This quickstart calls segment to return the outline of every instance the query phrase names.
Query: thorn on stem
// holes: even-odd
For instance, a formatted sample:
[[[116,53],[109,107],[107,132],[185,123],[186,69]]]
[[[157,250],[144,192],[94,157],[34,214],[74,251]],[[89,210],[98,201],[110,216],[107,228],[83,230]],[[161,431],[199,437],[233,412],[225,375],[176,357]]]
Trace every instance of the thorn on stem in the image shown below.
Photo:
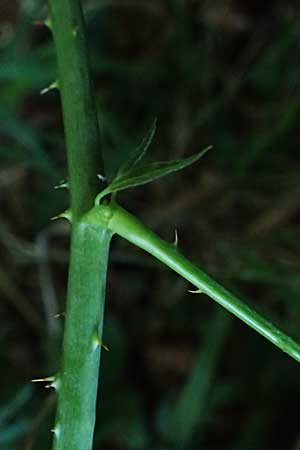
[[[95,335],[93,338],[93,350],[95,350],[99,347],[103,347],[105,349],[103,350],[109,351],[109,349],[103,342],[101,338],[96,334]]]
[[[33,25],[40,26],[46,26],[51,32],[52,30],[52,25],[51,20],[52,19],[48,18],[44,20],[37,20],[33,21]]]
[[[51,382],[55,380],[55,376],[51,376],[49,377],[42,378],[36,379],[32,379],[31,382],[36,383],[40,382],[51,381]]]
[[[59,389],[60,383],[58,376],[50,376],[52,377],[47,377],[38,379],[34,379],[30,381],[34,383],[41,382],[51,382],[43,387],[48,388],[53,388],[57,391]]]
[[[58,424],[54,426],[54,428],[50,430],[55,436],[58,440],[60,436],[60,428]]]
[[[48,388],[52,388],[56,391],[58,391],[60,386],[60,381],[57,377],[52,383],[45,385],[45,388],[50,389]]]
[[[69,187],[69,183],[67,181],[63,180],[61,180],[58,184],[54,186],[54,189],[59,189],[64,188],[68,189]]]
[[[59,318],[65,316],[65,315],[64,311],[63,313],[59,313],[53,316],[55,318]]]
[[[107,181],[106,177],[101,174],[97,174],[97,176],[102,182],[106,182]]]
[[[175,229],[175,237],[173,243],[174,246],[177,247],[178,247],[178,232],[176,228]]]
[[[52,31],[52,23],[50,17],[48,17],[44,22],[46,27],[50,28],[48,29]]]
[[[69,221],[70,222],[72,222],[72,215],[71,210],[67,210],[62,213],[58,215],[51,218],[49,219],[51,220],[55,220],[63,218]]]
[[[40,95],[43,95],[54,89],[59,89],[59,84],[57,80],[56,80],[47,87],[43,89],[40,93]]]
[[[195,290],[188,290],[189,293],[196,294],[203,294],[203,291],[199,289]]]

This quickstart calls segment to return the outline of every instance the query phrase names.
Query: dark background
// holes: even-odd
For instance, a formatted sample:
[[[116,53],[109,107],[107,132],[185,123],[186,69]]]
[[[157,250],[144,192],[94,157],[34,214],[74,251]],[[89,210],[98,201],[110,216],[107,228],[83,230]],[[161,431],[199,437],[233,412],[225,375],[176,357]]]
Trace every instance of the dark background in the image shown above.
[[[300,213],[299,165],[300,77],[300,7],[298,1],[273,1],[93,0],[85,2],[90,55],[99,107],[102,139],[109,174],[126,158],[127,152],[139,143],[156,116],[159,127],[148,158],[163,160],[183,158],[211,144],[215,148],[193,167],[152,184],[122,193],[118,200],[167,240],[172,241],[177,227],[181,250],[221,282],[272,320],[296,339],[300,339],[299,223]],[[126,242],[115,238],[112,247],[108,281],[104,341],[111,351],[103,353],[100,382],[98,421],[95,438],[95,450],[159,450],[188,449],[225,450],[300,450],[300,366],[226,312],[220,316],[220,308],[206,297],[189,295],[187,283]],[[38,93],[55,79],[56,68],[54,50],[50,31],[32,22],[47,16],[45,4],[36,0],[2,0],[0,6],[0,197],[1,207],[0,230],[1,259],[0,274],[0,448],[7,450],[50,450],[55,400],[53,393],[30,383],[30,379],[51,375],[58,366],[63,318],[53,317],[64,310],[67,275],[69,227],[64,221],[50,222],[50,218],[68,207],[67,193],[52,188],[67,175],[59,94],[53,91],[42,96]]]

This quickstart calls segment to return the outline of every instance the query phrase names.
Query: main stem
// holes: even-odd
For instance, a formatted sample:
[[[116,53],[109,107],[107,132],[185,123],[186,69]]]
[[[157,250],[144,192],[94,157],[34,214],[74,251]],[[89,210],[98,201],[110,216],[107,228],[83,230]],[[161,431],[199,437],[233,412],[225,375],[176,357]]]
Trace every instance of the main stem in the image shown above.
[[[61,94],[69,174],[68,182],[71,198],[72,233],[71,238],[71,257],[70,261],[62,361],[60,371],[52,381],[52,386],[57,390],[58,402],[54,434],[53,450],[92,450],[93,438],[102,335],[106,277],[109,246],[112,232],[101,224],[87,225],[83,214],[92,207],[94,199],[99,189],[96,174],[103,173],[103,168],[100,147],[97,116],[88,64],[82,10],[79,0],[49,0],[50,12],[50,22],[55,42],[58,68],[58,83]]]
[[[92,87],[85,34],[83,15],[80,0],[49,0],[50,12],[50,21],[56,49],[58,70],[58,84],[61,94],[68,162],[68,183],[70,188],[72,212],[73,218],[78,216],[90,209],[99,190],[99,182],[96,175],[104,172],[100,144],[97,114]]]

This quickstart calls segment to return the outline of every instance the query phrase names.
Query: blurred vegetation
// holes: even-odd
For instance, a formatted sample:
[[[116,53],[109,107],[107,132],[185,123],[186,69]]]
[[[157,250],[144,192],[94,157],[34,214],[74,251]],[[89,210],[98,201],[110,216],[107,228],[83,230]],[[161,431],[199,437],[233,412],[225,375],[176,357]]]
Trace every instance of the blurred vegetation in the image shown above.
[[[300,67],[300,9],[298,1],[239,2],[232,0],[201,1],[193,0],[90,0],[84,2],[91,57],[107,171],[111,174],[158,116],[158,130],[152,149],[152,157],[160,159],[181,158],[212,144],[215,149],[194,167],[158,182],[120,194],[120,200],[168,240],[173,240],[175,226],[179,232],[179,243],[183,251],[228,287],[248,301],[294,337],[300,339],[299,223],[300,215],[299,165]],[[127,243],[116,240],[112,248],[106,303],[105,342],[111,350],[103,355],[100,385],[101,404],[96,431],[95,449],[150,450],[196,449],[219,450],[277,449],[300,450],[299,418],[300,366],[206,299],[188,294],[186,283]],[[40,96],[40,91],[55,79],[56,67],[51,33],[42,26],[32,24],[48,15],[45,2],[37,0],[2,0],[0,7],[0,166],[1,205],[0,234],[2,262],[0,269],[1,320],[0,337],[0,448],[7,450],[50,450],[55,398],[52,393],[30,383],[30,379],[53,374],[58,366],[63,315],[66,289],[69,229],[65,223],[49,222],[50,218],[64,209],[68,202],[67,193],[52,188],[67,176],[59,96],[56,91]]]

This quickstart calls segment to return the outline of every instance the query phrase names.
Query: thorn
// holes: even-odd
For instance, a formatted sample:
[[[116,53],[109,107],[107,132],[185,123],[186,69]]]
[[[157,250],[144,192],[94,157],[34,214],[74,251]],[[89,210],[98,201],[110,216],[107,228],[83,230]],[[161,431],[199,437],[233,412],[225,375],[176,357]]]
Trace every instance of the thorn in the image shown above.
[[[50,30],[52,31],[52,27],[51,20],[52,19],[48,18],[44,20],[36,20],[32,22],[33,25],[38,26],[45,26]]]
[[[52,383],[45,385],[46,390],[47,389],[52,388],[56,391],[58,391],[58,390],[60,386],[60,382],[59,378],[55,378],[55,379]]]
[[[59,425],[56,425],[53,429],[50,430],[55,436],[57,439],[60,437],[60,429]]]
[[[106,346],[102,341],[101,344],[102,348],[103,347],[105,351],[109,352],[109,350],[108,346]]]
[[[53,316],[55,318],[59,318],[66,315],[65,314],[63,311],[63,313],[59,313]]]
[[[203,291],[199,289],[195,290],[188,290],[189,293],[196,294],[203,294]]]
[[[61,180],[58,184],[54,186],[54,189],[59,189],[64,188],[68,189],[69,187],[69,185],[67,181],[63,180]]]
[[[93,339],[93,350],[96,350],[96,348],[101,347],[103,347],[108,353],[109,349],[97,335],[95,335]]]
[[[52,23],[50,17],[48,17],[44,22],[46,27],[50,28],[48,29],[52,31]]]
[[[49,377],[41,378],[37,379],[33,379],[30,381],[34,383],[41,382],[49,381],[54,382],[55,380],[55,376],[51,376]]]
[[[178,247],[178,232],[176,228],[175,229],[175,238],[173,244],[175,247]]]
[[[76,26],[72,31],[72,35],[75,37],[78,35],[79,27],[80,26]]]
[[[98,174],[97,175],[97,176],[101,181],[106,182],[107,181],[106,177],[102,176],[104,175]]]
[[[54,220],[58,219],[63,218],[69,221],[70,222],[72,222],[72,215],[70,210],[67,210],[62,213],[58,215],[51,218],[50,219],[50,220]]]
[[[40,95],[43,95],[54,89],[59,89],[59,84],[57,80],[56,80],[47,87],[43,89],[40,93]]]
[[[50,383],[45,385],[44,387],[48,389],[49,388],[53,388],[57,391],[58,390],[60,385],[60,381],[58,376],[50,376],[52,377],[47,377],[38,379],[34,379],[30,381],[35,383],[38,382],[50,382]]]

